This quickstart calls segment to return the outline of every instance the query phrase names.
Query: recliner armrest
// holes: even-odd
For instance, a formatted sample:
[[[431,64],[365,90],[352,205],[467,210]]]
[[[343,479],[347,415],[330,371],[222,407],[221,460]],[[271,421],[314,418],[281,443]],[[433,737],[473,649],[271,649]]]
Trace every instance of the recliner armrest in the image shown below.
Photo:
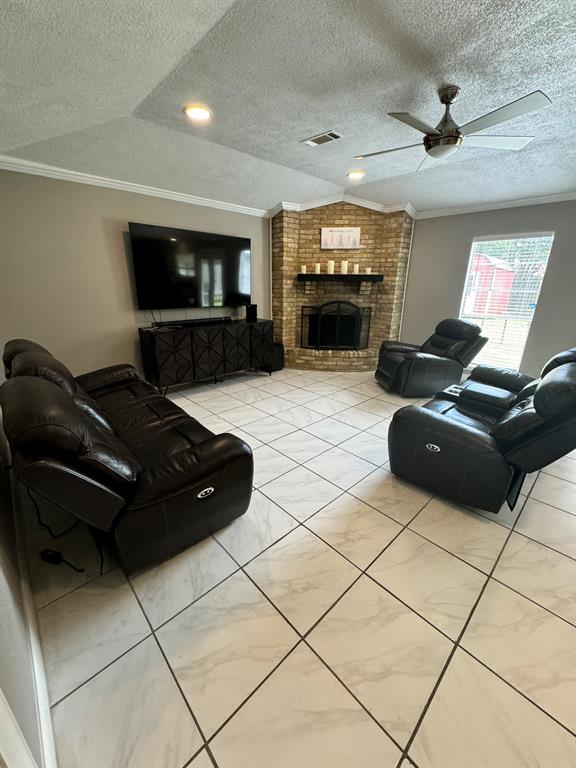
[[[458,400],[459,407],[469,408],[473,410],[478,410],[497,415],[501,415],[513,405],[515,398],[515,393],[503,388],[492,386],[479,381],[472,381],[462,388]]]
[[[405,343],[397,341],[385,341],[381,343],[380,351],[393,352],[398,352],[403,353],[421,351],[421,345],[417,345]]]
[[[462,367],[460,363],[454,359],[441,356],[429,353],[425,353],[420,351],[413,351],[406,354],[406,359],[423,362],[430,364],[437,364],[442,366],[447,365],[455,365],[462,369]]]
[[[401,409],[394,414],[393,423],[405,425],[420,430],[423,434],[427,432],[433,434],[436,442],[448,441],[453,445],[465,447],[470,450],[491,453],[498,452],[498,445],[492,436],[486,432],[464,423],[447,417],[442,414],[422,406],[412,405]]]
[[[230,483],[231,479],[232,467],[240,464],[242,468],[241,473],[243,482],[248,480],[251,487],[253,471],[253,460],[251,448],[239,438],[233,435],[225,433],[214,436],[165,458],[163,462],[143,470],[139,476],[135,494],[130,503],[131,508],[137,508],[184,493],[205,490],[201,487],[206,483],[210,484],[215,482],[214,478],[219,476],[222,484]]]
[[[516,370],[486,365],[479,365],[473,369],[469,378],[476,381],[513,392],[519,392],[526,386],[532,382],[533,378]]]
[[[14,464],[16,478],[42,497],[92,526],[104,531],[109,531],[119,512],[125,504],[124,498],[110,488],[101,483],[55,459],[46,459],[30,461],[17,455]]]
[[[118,364],[93,371],[76,377],[76,382],[90,393],[113,386],[125,381],[141,379],[134,366],[127,364]]]
[[[420,372],[429,374],[435,371],[452,371],[459,381],[462,371],[462,365],[457,361],[451,358],[442,357],[432,354],[420,352],[413,352],[406,355],[405,358],[407,360],[411,370],[410,377],[418,376]]]

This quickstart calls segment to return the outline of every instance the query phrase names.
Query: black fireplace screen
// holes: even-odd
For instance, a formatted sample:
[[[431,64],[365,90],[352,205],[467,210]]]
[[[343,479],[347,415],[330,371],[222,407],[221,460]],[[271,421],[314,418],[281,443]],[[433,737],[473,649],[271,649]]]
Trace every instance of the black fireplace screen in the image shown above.
[[[344,301],[333,301],[317,306],[302,306],[301,315],[301,347],[316,349],[332,349],[357,350],[366,348],[368,344],[370,327],[371,309],[360,307],[350,302]]]

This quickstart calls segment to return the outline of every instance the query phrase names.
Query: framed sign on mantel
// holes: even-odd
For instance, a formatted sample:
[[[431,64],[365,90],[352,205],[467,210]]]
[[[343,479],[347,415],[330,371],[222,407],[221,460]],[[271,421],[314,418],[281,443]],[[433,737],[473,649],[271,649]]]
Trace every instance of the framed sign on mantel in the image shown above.
[[[321,227],[321,249],[360,249],[360,227]]]

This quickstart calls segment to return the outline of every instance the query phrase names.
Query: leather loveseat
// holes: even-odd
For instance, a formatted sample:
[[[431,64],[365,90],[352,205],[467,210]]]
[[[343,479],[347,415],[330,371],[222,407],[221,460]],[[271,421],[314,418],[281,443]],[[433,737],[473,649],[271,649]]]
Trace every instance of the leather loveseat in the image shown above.
[[[444,319],[437,325],[433,334],[421,345],[416,345],[393,341],[384,341],[380,347],[378,365],[375,375],[378,382],[388,391],[397,393],[405,397],[421,397],[433,395],[443,388],[460,381],[464,369],[474,358],[488,340],[481,336],[481,330],[478,325],[457,319]]]
[[[576,448],[576,348],[557,354],[544,366],[540,378],[535,380],[514,370],[479,365],[458,392],[439,392],[434,399],[422,406],[409,406],[396,411],[389,429],[390,470],[398,476],[462,504],[498,513],[505,499],[513,509],[526,474],[542,468]]]
[[[13,340],[6,345],[3,358],[7,380],[0,388],[4,430],[10,444],[15,477],[32,491],[35,500],[59,506],[112,538],[123,567],[130,573],[171,557],[246,512],[251,496],[253,468],[252,450],[233,434],[215,435],[144,381],[131,365],[116,365],[76,377],[44,348],[26,340]]]

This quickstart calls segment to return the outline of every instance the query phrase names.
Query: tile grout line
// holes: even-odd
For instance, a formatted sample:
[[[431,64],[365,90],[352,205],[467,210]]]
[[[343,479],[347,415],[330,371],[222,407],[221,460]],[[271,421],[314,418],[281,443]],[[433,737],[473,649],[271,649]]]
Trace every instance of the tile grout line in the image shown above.
[[[458,649],[459,649],[476,659],[461,643],[477,608],[492,578],[493,574],[508,543],[514,531],[515,522],[510,530],[481,590],[456,641],[427,701],[412,733],[406,745],[403,755],[409,759],[409,751],[412,746],[440,685]],[[477,658],[478,662],[523,698],[538,709],[546,716],[572,734],[571,730],[557,721],[555,717],[535,703],[522,692]]]
[[[93,583],[117,568],[121,567],[117,562],[104,570],[101,574],[99,573],[95,576],[65,592],[47,603],[39,607],[35,606],[36,612],[38,613],[46,608],[50,607],[63,598]]]
[[[307,646],[328,670],[340,683],[348,693],[397,747],[402,752],[402,748],[396,741],[383,727],[366,707],[330,667],[307,642],[307,636],[316,625],[361,578],[363,573],[359,572],[357,576],[341,595],[326,610],[314,625],[304,634],[299,631],[250,575],[242,569],[244,574],[271,605],[298,635],[299,640],[280,661],[226,719],[219,727],[210,738],[209,742],[213,740],[264,684],[294,651],[299,646],[303,644]]]
[[[365,572],[401,534],[407,528],[407,523],[393,538],[370,562],[364,570],[360,568],[313,532],[309,531],[339,555],[345,559],[358,569],[359,573],[349,586],[326,608],[315,622],[305,633],[301,633],[282,611],[263,590],[248,572],[241,565],[241,569],[244,574],[270,604],[299,636],[300,640],[263,681],[244,700],[238,707],[221,725],[209,740],[210,742],[237,713],[255,693],[258,689],[283,662],[287,657],[301,642],[305,643],[324,665],[376,724],[397,747],[403,755],[403,750],[399,743],[387,731],[353,692],[340,678],[330,666],[308,643],[307,638],[323,619],[354,586],[364,575],[369,576]],[[414,516],[415,517],[431,502],[430,498]],[[408,606],[405,607],[413,613],[419,614]],[[453,640],[444,635],[453,645]],[[306,527],[301,523],[298,527]],[[375,583],[382,588],[382,584]],[[396,599],[396,595],[391,595]],[[253,560],[259,556],[258,554]],[[431,623],[424,619],[429,624]]]
[[[55,702],[50,704],[50,709],[52,709],[59,705],[85,685],[93,680],[103,672],[113,665],[117,661],[125,656],[152,636],[152,632],[150,630],[146,635],[135,643],[129,648],[124,651],[111,661],[84,680]]]
[[[525,693],[503,677],[500,673],[493,669],[484,661],[464,646],[459,646],[462,651],[472,658],[497,677],[508,686],[547,716],[571,735],[576,737],[576,730],[573,730],[559,720],[541,705],[532,699]]]
[[[161,654],[175,684],[196,727],[202,741],[202,747],[194,753],[188,762],[195,758],[200,753],[201,749],[207,747],[207,742],[202,728],[188,701],[173,669],[156,634],[151,622],[145,611],[133,585],[127,577],[127,580],[133,595],[139,606],[150,628],[152,636],[158,649]]]

